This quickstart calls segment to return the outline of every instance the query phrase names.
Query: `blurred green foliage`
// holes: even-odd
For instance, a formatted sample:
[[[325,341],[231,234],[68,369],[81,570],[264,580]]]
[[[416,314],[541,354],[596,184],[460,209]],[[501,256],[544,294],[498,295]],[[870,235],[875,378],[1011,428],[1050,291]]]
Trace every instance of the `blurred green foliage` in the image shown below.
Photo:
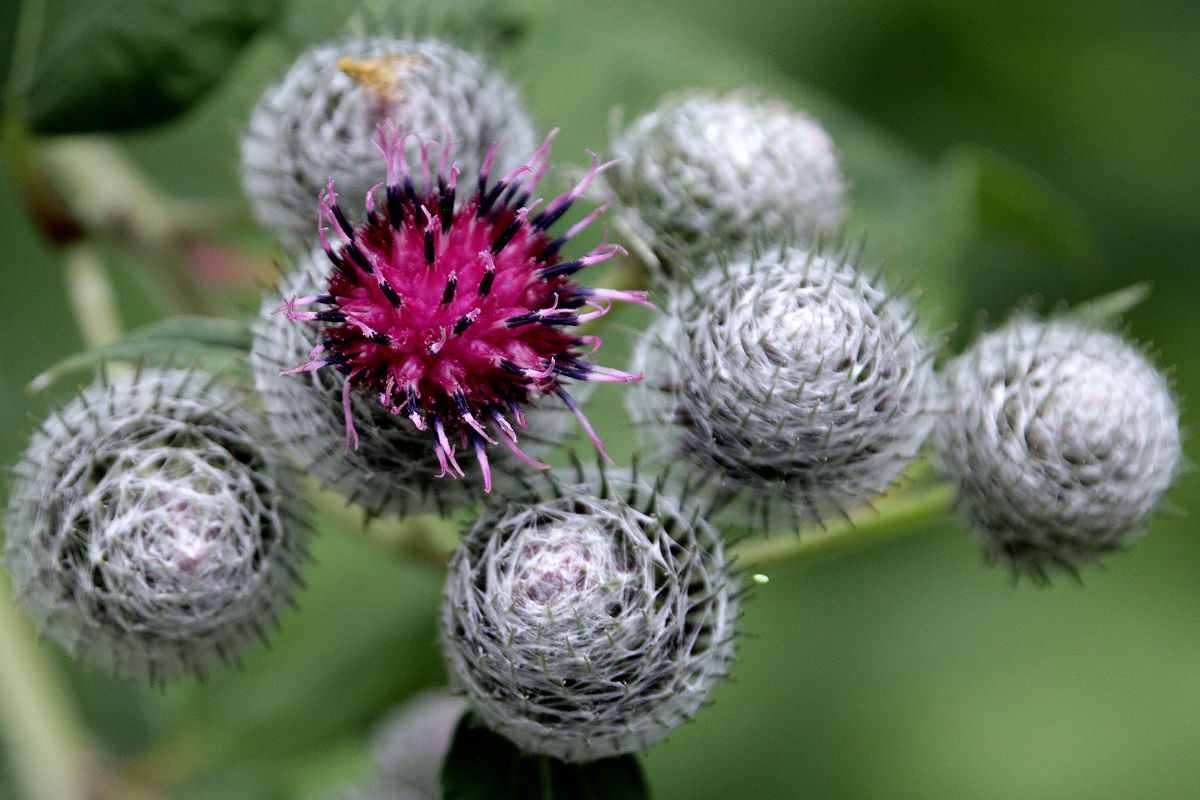
[[[1186,398],[1200,396],[1195,343],[1200,340],[1200,150],[1200,5],[1116,0],[966,4],[947,0],[775,0],[738,4],[706,0],[522,2],[489,18],[498,61],[523,89],[540,129],[560,124],[559,160],[583,161],[583,149],[605,147],[610,107],[621,104],[627,119],[650,107],[661,93],[689,86],[759,86],[812,111],[834,133],[855,186],[853,232],[866,235],[869,261],[885,262],[893,283],[910,279],[926,296],[922,307],[937,328],[956,325],[956,345],[972,336],[980,310],[995,320],[1029,297],[1074,303],[1144,280],[1153,294],[1127,316],[1133,335],[1156,343],[1162,364],[1175,364],[1188,427],[1197,425]],[[1083,585],[1011,586],[1005,573],[983,566],[974,543],[955,522],[844,560],[776,568],[746,609],[741,659],[713,705],[645,759],[654,798],[1192,798],[1200,786],[1200,501],[1195,480],[1184,480],[1170,498],[1189,515],[1160,517],[1143,543],[1084,575]],[[266,649],[203,684],[152,691],[75,667],[55,653],[97,743],[115,759],[132,756],[151,774],[185,776],[179,798],[293,798],[361,771],[370,723],[416,688],[442,681],[434,621],[441,576],[426,568],[402,564],[322,518],[309,587]],[[175,123],[120,136],[139,164],[171,193],[238,202],[236,138],[253,100],[303,43],[344,32],[353,4],[324,0],[292,0],[280,32],[256,39],[213,94]],[[63,283],[61,255],[40,241],[12,191],[2,191],[0,205],[5,324],[0,355],[0,464],[12,464],[46,403],[22,391],[35,374],[80,348]],[[163,314],[115,262],[127,326],[150,322]],[[618,394],[605,387],[593,399],[600,428],[613,428],[617,456],[631,448]],[[630,337],[614,328],[607,359],[616,364]],[[375,26],[394,16],[377,9],[351,25]],[[251,290],[229,305],[249,313],[257,304]],[[240,234],[271,254],[266,234]],[[0,25],[11,24],[11,4],[1,4]]]
[[[193,0],[184,4],[171,0],[91,0],[85,3],[51,6],[36,57],[23,78],[29,80],[25,109],[31,127],[38,132],[59,134],[128,129],[164,121],[183,111],[219,83],[242,46],[280,13],[281,0]]]

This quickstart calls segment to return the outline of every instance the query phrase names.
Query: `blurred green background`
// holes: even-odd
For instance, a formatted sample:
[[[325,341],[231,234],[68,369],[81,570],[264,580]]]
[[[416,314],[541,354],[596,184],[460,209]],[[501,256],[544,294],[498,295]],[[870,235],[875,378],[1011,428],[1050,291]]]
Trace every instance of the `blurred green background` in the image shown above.
[[[855,188],[852,228],[897,282],[909,276],[926,295],[922,308],[957,348],[974,333],[982,310],[994,321],[1032,296],[1043,310],[1148,280],[1154,293],[1127,317],[1134,336],[1155,342],[1163,365],[1175,365],[1186,427],[1196,428],[1200,313],[1200,4],[1124,0],[982,3],[928,0],[717,1],[525,0],[496,13],[496,60],[523,90],[540,129],[560,124],[559,162],[606,145],[610,106],[622,104],[627,118],[649,108],[662,93],[687,86],[759,86],[812,111],[836,137]],[[1185,477],[1169,497],[1181,513],[1157,518],[1146,541],[1084,574],[1082,586],[1063,579],[1047,589],[1012,584],[1004,571],[983,566],[975,542],[953,522],[835,561],[774,568],[746,611],[740,662],[710,708],[644,759],[655,798],[1191,798],[1200,796],[1200,485]],[[326,520],[298,612],[239,669],[162,691],[132,686],[72,665],[48,644],[42,651],[61,672],[91,737],[112,765],[154,781],[172,781],[177,798],[295,798],[362,773],[370,724],[414,689],[442,681],[434,618],[441,578],[430,568],[403,564]],[[252,42],[214,93],[177,121],[118,137],[121,145],[167,192],[239,203],[236,140],[252,102],[303,44],[342,33],[353,4],[323,0],[293,0],[278,28]],[[6,176],[0,196],[0,284],[6,289],[0,375],[0,464],[11,465],[47,404],[22,389],[41,369],[81,347],[64,288],[61,254],[39,240]],[[114,252],[108,261],[124,293],[123,320],[132,327],[164,313]],[[599,392],[593,418],[630,439],[613,393]],[[18,797],[8,759],[0,760],[0,797]],[[239,242],[272,255],[266,235],[234,230]],[[246,290],[226,304],[234,312],[255,307],[255,291]],[[6,41],[14,15],[11,1],[0,14]],[[605,363],[616,363],[625,342],[615,341]]]

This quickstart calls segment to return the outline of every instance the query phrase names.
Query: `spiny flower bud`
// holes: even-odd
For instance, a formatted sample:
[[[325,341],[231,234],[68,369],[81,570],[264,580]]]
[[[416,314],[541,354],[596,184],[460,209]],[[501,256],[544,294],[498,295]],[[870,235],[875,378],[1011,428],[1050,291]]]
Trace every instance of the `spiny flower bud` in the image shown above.
[[[362,198],[378,181],[378,155],[373,145],[377,125],[386,120],[426,138],[450,136],[459,142],[458,165],[467,174],[477,174],[493,144],[501,141],[503,149],[495,156],[501,174],[516,166],[534,144],[533,130],[518,92],[481,58],[441,41],[375,37],[342,41],[313,48],[301,55],[278,85],[267,90],[254,109],[241,145],[243,185],[260,222],[290,242],[308,240],[313,229],[313,201],[332,177],[349,197]],[[419,152],[415,139],[409,145],[411,156]]]
[[[472,712],[526,751],[576,762],[647,749],[696,713],[731,663],[738,598],[734,580],[729,576],[720,538],[688,501],[679,502],[638,478],[602,472],[598,478],[553,487],[551,492],[491,507],[465,536],[451,563],[443,601],[443,647],[453,681],[466,693]]]
[[[1073,571],[1141,537],[1148,519],[1180,470],[1181,450],[1178,412],[1165,379],[1141,352],[1118,335],[1065,319],[1044,322],[1020,318],[985,336],[946,368],[950,407],[939,426],[936,446],[942,470],[957,487],[959,503],[990,559],[1006,561],[1016,573],[1043,580],[1054,570]]]
[[[431,798],[442,798],[440,775],[443,763],[450,747],[455,729],[466,708],[466,701],[443,690],[428,690],[415,696],[390,713],[377,728],[373,738],[372,755],[379,772],[390,781],[412,787]]]
[[[847,213],[846,186],[832,139],[816,121],[780,100],[759,100],[744,92],[720,96],[699,91],[667,96],[656,109],[636,119],[610,147],[620,163],[606,178],[624,207],[621,217],[664,263],[665,270],[693,269],[695,257],[706,251],[748,249],[753,240],[790,240],[802,246],[838,236]]]
[[[383,125],[378,144],[387,164],[385,202],[377,208],[373,192],[367,193],[365,222],[353,225],[339,205],[332,181],[320,200],[321,217],[341,241],[329,243],[325,226],[317,230],[329,262],[327,282],[314,294],[288,297],[279,309],[289,320],[320,328],[318,342],[302,360],[281,373],[305,381],[304,374],[324,369],[344,374],[342,402],[348,450],[360,445],[352,409],[355,395],[367,394],[383,413],[408,419],[413,429],[424,434],[439,465],[438,476],[465,477],[455,454],[461,445],[474,453],[486,492],[491,490],[491,472],[487,446],[500,444],[531,466],[546,468],[521,451],[513,423],[524,426],[523,406],[553,394],[576,415],[602,453],[604,447],[566,387],[565,380],[626,382],[640,378],[583,360],[600,344],[598,337],[578,335],[572,328],[607,314],[615,300],[647,304],[644,292],[583,287],[573,282],[572,275],[621,251],[618,246],[602,243],[582,258],[564,262],[558,254],[565,243],[595,220],[603,209],[597,209],[557,238],[547,233],[607,165],[594,161],[580,182],[535,212],[542,199],[531,196],[546,171],[553,131],[525,164],[490,184],[493,150],[459,202],[457,169],[450,164],[453,143],[445,143],[434,167],[434,142],[422,143],[419,167],[411,169],[402,144],[409,137]]]
[[[246,410],[244,398],[200,371],[144,369],[109,383],[95,383],[43,424],[18,465],[6,521],[6,555],[19,600],[42,632],[78,659],[117,675],[159,683],[187,674],[202,675],[215,665],[234,661],[253,640],[263,638],[300,583],[299,570],[306,553],[307,529],[294,515],[299,502],[294,476],[264,435],[262,418]]]
[[[862,274],[853,262],[786,247],[774,254],[738,261],[699,280],[672,299],[665,314],[644,335],[634,355],[635,369],[646,371],[647,381],[627,399],[634,419],[656,436],[667,455],[689,459],[699,471],[717,475],[725,496],[744,495],[752,515],[768,527],[775,508],[784,511],[790,524],[822,520],[884,491],[919,450],[933,422],[934,383],[931,346],[916,331],[915,315],[906,300],[888,293],[881,281]]]

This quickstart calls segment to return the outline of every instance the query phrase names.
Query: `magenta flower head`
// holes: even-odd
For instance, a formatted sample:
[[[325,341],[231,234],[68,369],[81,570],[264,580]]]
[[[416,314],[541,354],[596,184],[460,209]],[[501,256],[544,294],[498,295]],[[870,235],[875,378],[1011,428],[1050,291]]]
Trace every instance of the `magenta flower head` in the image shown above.
[[[573,283],[573,273],[624,251],[618,245],[602,243],[579,259],[562,260],[561,247],[604,212],[599,207],[558,237],[548,231],[570,209],[596,175],[609,167],[593,155],[592,166],[573,188],[544,205],[532,195],[547,170],[553,131],[527,162],[494,182],[488,180],[496,149],[490,150],[469,193],[463,192],[456,165],[451,162],[453,143],[420,142],[420,164],[410,166],[404,144],[410,137],[386,123],[380,127],[378,146],[387,166],[382,205],[376,202],[377,186],[366,195],[365,222],[352,224],[338,201],[332,180],[320,199],[318,233],[332,266],[325,292],[289,300],[280,309],[292,320],[322,324],[322,335],[306,361],[281,375],[334,367],[346,376],[343,392],[347,448],[359,445],[351,414],[351,391],[366,392],[390,413],[407,416],[418,431],[427,431],[443,476],[464,477],[456,455],[459,446],[472,448],[488,491],[492,485],[486,445],[503,444],[518,458],[533,467],[546,468],[519,448],[516,427],[525,427],[524,407],[545,395],[554,395],[574,413],[602,453],[604,447],[566,387],[566,379],[625,382],[641,378],[583,360],[600,345],[596,336],[579,336],[574,327],[603,316],[617,299],[648,305],[644,292],[588,288]]]

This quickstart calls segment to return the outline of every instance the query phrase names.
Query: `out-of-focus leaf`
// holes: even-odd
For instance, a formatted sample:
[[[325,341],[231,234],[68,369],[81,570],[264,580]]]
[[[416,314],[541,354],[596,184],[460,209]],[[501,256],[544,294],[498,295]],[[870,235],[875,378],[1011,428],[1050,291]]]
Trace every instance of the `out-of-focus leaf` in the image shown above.
[[[50,22],[29,83],[25,106],[31,127],[39,133],[75,133],[130,129],[164,121],[188,109],[224,77],[234,57],[251,37],[278,16],[281,0],[81,0],[61,19]]]
[[[0,3],[0,87],[7,83],[14,48],[20,4],[13,2],[8,3]]]
[[[176,316],[137,329],[114,343],[70,356],[44,371],[32,380],[26,389],[31,392],[43,391],[65,375],[94,369],[103,362],[118,360],[127,361],[178,362],[215,371],[237,368],[250,348],[250,333],[245,325],[234,320],[197,316]]]
[[[935,171],[931,201],[962,295],[961,311],[1003,317],[1016,305],[1078,296],[1101,258],[1092,228],[1078,207],[1035,173],[988,149],[972,145],[953,148]],[[960,345],[972,327],[967,324],[959,330]]]
[[[647,800],[649,794],[639,762],[631,755],[601,759],[581,764],[570,764],[557,759],[523,753],[507,739],[489,730],[468,716],[459,723],[442,771],[443,799],[448,800],[528,800],[535,797],[544,800]]]
[[[1044,178],[1000,154],[976,145],[953,148],[941,164],[941,178],[953,188],[959,200],[970,201],[965,209],[977,234],[1005,238],[1047,255],[1065,266],[1081,267],[1093,263],[1097,256],[1097,247],[1089,226],[1080,209],[1069,199],[1055,190]]]
[[[347,5],[321,0],[292,0],[285,25],[291,37],[300,41],[317,41],[330,38],[331,31],[352,36],[403,35],[439,38],[459,43],[471,49],[502,49],[519,41],[526,33],[532,21],[545,11],[552,0],[457,0],[453,3],[436,0],[365,0],[359,4],[349,4],[354,13],[347,15]]]
[[[842,155],[842,167],[851,185],[852,214],[846,233],[851,243],[866,238],[864,262],[870,268],[885,264],[890,284],[899,285],[914,276],[926,298],[920,310],[936,329],[957,317],[961,309],[957,254],[937,207],[937,188],[932,167],[910,148],[853,111],[713,32],[697,27],[689,16],[669,12],[650,4],[633,5],[610,0],[559,3],[547,11],[507,59],[511,74],[520,75],[540,127],[561,126],[554,150],[564,163],[582,159],[584,148],[604,150],[611,109],[618,107],[624,112],[617,119],[622,128],[655,105],[663,94],[691,87],[725,91],[748,87],[759,89],[763,97],[778,97],[813,115],[828,129]],[[588,45],[588,31],[604,30],[604,47]],[[569,81],[555,64],[570,64]],[[686,46],[663,46],[664,42],[687,42]]]

